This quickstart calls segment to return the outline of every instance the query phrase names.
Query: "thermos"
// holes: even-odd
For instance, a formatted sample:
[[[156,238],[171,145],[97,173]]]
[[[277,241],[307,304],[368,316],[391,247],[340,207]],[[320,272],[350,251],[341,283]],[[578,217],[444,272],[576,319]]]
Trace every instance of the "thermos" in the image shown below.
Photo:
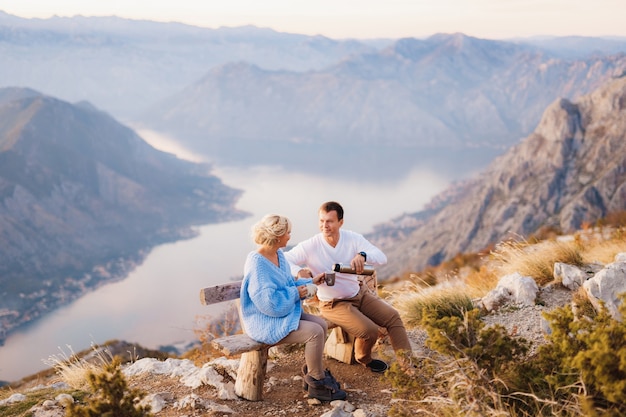
[[[350,264],[334,264],[333,270],[336,272],[353,274],[357,274],[356,270],[351,267]],[[372,275],[375,271],[374,267],[371,265],[364,265],[363,271],[358,275]]]

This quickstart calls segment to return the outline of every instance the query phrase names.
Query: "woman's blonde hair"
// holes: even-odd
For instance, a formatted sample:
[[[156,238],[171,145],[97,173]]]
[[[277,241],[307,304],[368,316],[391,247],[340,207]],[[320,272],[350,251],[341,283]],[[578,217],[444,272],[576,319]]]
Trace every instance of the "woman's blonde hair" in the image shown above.
[[[281,237],[291,230],[291,221],[286,217],[274,214],[269,214],[264,216],[261,220],[254,225],[252,229],[252,236],[255,243],[264,246],[272,246],[276,244]]]

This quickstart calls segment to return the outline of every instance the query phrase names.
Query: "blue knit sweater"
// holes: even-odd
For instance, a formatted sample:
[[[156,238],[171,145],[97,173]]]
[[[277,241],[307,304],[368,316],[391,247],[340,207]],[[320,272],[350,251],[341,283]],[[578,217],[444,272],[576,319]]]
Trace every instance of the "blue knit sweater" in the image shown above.
[[[297,286],[311,283],[313,279],[301,279],[295,280],[290,271],[290,267],[284,256],[283,252],[279,248],[278,257],[280,268],[256,251],[250,252],[247,257],[244,268],[244,274],[240,296],[242,319],[245,332],[253,339],[266,344],[276,344],[290,333],[298,328],[302,312],[302,308]]]

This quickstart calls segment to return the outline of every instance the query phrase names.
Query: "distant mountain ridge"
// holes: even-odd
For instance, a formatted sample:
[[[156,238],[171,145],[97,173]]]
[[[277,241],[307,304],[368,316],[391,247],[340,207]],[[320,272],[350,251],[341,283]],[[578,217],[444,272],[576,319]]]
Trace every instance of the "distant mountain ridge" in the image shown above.
[[[573,99],[589,92],[611,79],[626,73],[626,54],[570,60],[556,58],[532,46],[473,38],[462,34],[437,34],[424,40],[402,39],[379,51],[354,55],[327,69],[300,73],[289,71],[269,71],[247,63],[231,63],[211,69],[202,79],[146,112],[139,120],[147,127],[174,135],[187,146],[206,155],[216,154],[226,149],[282,145],[284,150],[295,148],[289,155],[295,157],[308,152],[308,146],[314,145],[324,150],[367,149],[376,154],[387,148],[403,149],[419,158],[419,149],[465,149],[506,150],[534,129],[545,107],[557,97]],[[271,152],[258,157],[271,161]]]
[[[54,17],[47,19],[24,19],[0,11],[0,48],[4,62],[0,69],[0,87],[29,87],[70,102],[87,100],[121,120],[128,120],[155,102],[175,93],[197,80],[213,67],[230,62],[247,61],[268,69],[300,71],[323,68],[336,62],[351,54],[365,52],[390,43],[386,40],[359,41],[353,40],[335,40],[324,37],[281,33],[268,29],[251,26],[230,28],[209,29],[176,23],[166,23],[110,17]]]
[[[606,83],[590,94],[573,101],[558,99],[546,109],[538,126],[533,133],[496,160],[477,177],[457,186],[438,197],[443,203],[433,205],[430,211],[406,215],[378,227],[373,236],[386,250],[390,263],[380,270],[381,277],[388,278],[409,271],[418,271],[429,265],[436,265],[461,253],[479,251],[508,237],[518,236],[527,237],[545,225],[554,227],[566,233],[580,229],[584,222],[592,223],[612,212],[623,211],[626,207],[626,76]]]
[[[210,174],[210,166],[192,163],[154,149],[129,129],[87,103],[75,105],[25,89],[0,89],[0,247],[0,334],[43,313],[80,295],[89,288],[96,288],[104,282],[123,277],[134,262],[139,261],[148,249],[159,243],[176,240],[192,235],[191,226],[241,218],[247,214],[234,208],[242,191],[225,186],[217,177]]]
[[[272,164],[307,157],[298,166],[314,165],[330,173],[343,162],[347,152],[356,161],[382,166],[382,172],[401,166],[396,160],[436,157],[456,169],[467,162],[484,167],[480,158],[488,161],[533,131],[544,108],[556,97],[573,99],[592,90],[608,79],[623,73],[626,39],[571,37],[560,39],[539,38],[500,40],[479,39],[459,34],[437,34],[425,39],[334,40],[321,36],[295,35],[252,26],[210,29],[175,23],[164,23],[107,17],[55,17],[47,19],[24,19],[0,12],[1,86],[24,86],[70,102],[88,101],[124,122],[157,129],[213,161],[243,164],[259,162]],[[449,157],[449,150],[475,152],[471,155]],[[466,172],[453,172],[452,177],[461,177]],[[271,150],[281,145],[282,155]]]

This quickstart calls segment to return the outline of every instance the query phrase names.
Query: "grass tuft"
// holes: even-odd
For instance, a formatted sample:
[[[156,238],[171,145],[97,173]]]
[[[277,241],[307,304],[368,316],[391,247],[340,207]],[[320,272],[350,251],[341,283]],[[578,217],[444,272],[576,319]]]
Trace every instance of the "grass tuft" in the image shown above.
[[[68,384],[72,388],[84,391],[88,391],[90,386],[88,375],[91,373],[99,373],[103,367],[111,363],[113,356],[105,349],[92,345],[95,361],[89,361],[75,354],[71,346],[67,346],[70,352],[66,352],[60,348],[60,354],[51,356],[43,362],[54,369],[61,380]]]
[[[449,281],[436,286],[424,287],[414,284],[409,284],[406,288],[395,290],[390,293],[389,301],[397,308],[401,315],[405,324],[409,327],[416,327],[420,325],[425,312],[434,312],[437,317],[454,316],[462,317],[464,312],[472,309],[473,305],[472,301],[468,294],[467,286],[462,281]]]
[[[553,281],[554,263],[559,262],[577,266],[582,266],[584,262],[580,244],[577,240],[567,241],[552,240],[531,244],[525,241],[506,241],[498,244],[492,254],[493,258],[501,275],[506,275],[518,272],[522,275],[532,277],[540,287]]]

